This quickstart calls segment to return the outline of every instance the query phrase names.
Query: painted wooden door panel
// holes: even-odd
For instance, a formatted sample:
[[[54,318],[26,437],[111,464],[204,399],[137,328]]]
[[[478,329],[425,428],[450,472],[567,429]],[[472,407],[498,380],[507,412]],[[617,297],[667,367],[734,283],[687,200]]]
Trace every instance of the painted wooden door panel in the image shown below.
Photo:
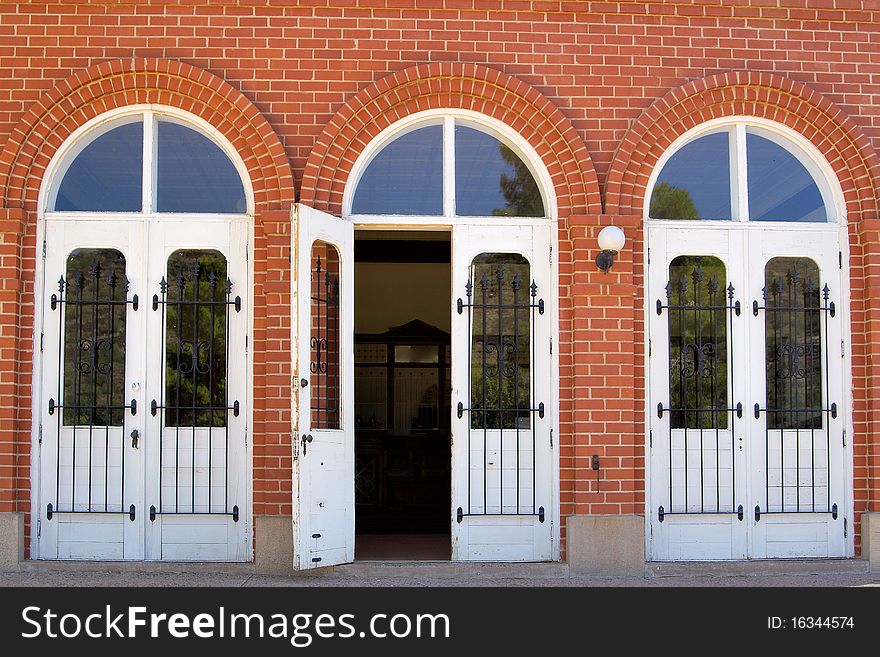
[[[550,229],[540,226],[458,225],[453,228],[452,383],[453,480],[452,511],[453,559],[485,561],[541,561],[553,559],[554,517],[552,438],[555,405],[551,375],[552,305],[556,292],[550,288]]]
[[[294,247],[297,255],[295,332],[297,347],[297,432],[294,436],[295,449],[294,524],[295,567],[303,569],[347,563],[354,560],[354,427],[353,312],[354,233],[352,223],[297,203],[293,219]]]

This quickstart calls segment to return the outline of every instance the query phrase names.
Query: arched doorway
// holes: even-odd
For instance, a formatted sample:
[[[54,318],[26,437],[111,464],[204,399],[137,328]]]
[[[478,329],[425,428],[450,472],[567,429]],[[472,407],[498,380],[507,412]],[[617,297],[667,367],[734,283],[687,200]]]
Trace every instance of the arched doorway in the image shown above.
[[[173,108],[151,105],[122,108],[99,116],[72,134],[50,163],[39,198],[44,256],[38,286],[40,434],[38,509],[40,513],[38,557],[46,559],[243,561],[250,558],[247,437],[250,374],[247,359],[249,284],[247,248],[254,198],[243,163],[226,140],[199,118]]]
[[[329,533],[311,530],[327,516],[327,499],[300,489],[300,566],[306,567],[354,559],[355,519],[361,536],[390,536],[384,545],[395,545],[393,558],[414,558],[399,548],[401,533],[411,541],[427,533],[442,537],[421,558],[503,561],[552,560],[558,519],[558,463],[553,446],[557,394],[552,339],[556,332],[555,267],[552,262],[556,212],[548,175],[530,145],[499,121],[465,110],[432,110],[411,115],[377,135],[355,161],[343,198],[342,219],[300,207],[298,215],[300,373],[299,418],[303,442],[299,462],[301,484],[306,472],[310,489],[338,466],[319,456],[314,420],[303,419],[329,408],[342,408],[339,459],[351,459],[343,468],[349,473],[331,525],[345,527],[344,551],[322,546]],[[325,240],[339,252],[338,297],[315,295],[314,282],[327,273],[323,248],[309,226],[319,225],[327,235],[337,226],[337,237]],[[349,353],[345,332],[351,329],[353,361],[334,361],[332,339],[325,355],[319,349],[328,328],[333,333],[335,310],[321,320],[321,298],[339,299],[340,355]],[[340,371],[339,398],[320,396],[335,385],[320,375]],[[362,540],[368,558],[389,558],[390,552],[374,551]],[[302,303],[307,293],[312,300],[311,314],[304,314]],[[304,545],[302,535],[320,538]]]
[[[853,500],[845,429],[849,412],[849,378],[843,340],[848,313],[846,220],[842,195],[828,164],[805,139],[776,123],[749,117],[735,117],[706,123],[680,137],[659,162],[651,178],[645,206],[648,252],[648,390],[649,446],[648,545],[650,560],[707,560],[846,555],[848,549],[846,512]]]

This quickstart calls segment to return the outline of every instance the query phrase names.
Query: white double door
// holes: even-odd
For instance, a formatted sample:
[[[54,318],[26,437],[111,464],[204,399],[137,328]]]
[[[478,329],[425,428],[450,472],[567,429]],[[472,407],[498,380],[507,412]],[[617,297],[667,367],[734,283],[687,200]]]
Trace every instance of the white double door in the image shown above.
[[[452,506],[450,513],[453,560],[538,561],[553,559],[553,428],[556,404],[553,396],[551,338],[555,296],[550,277],[550,226],[456,225],[452,232],[452,331],[451,340],[452,420]],[[353,346],[354,230],[353,223],[298,204],[293,213],[293,243],[296,256],[294,333],[297,355],[294,382],[296,397],[294,504],[295,567],[306,569],[349,562],[355,559],[354,450],[354,351]]]
[[[38,557],[44,559],[239,561],[249,559],[248,528],[246,424],[248,402],[246,336],[248,323],[247,222],[238,220],[185,218],[150,220],[64,218],[46,221],[41,320],[38,416],[39,442]]]
[[[845,329],[846,290],[842,268],[845,239],[835,226],[688,226],[650,226],[648,230],[649,430],[648,552],[650,560],[716,560],[758,558],[833,557],[847,554],[851,490],[845,432],[848,414]]]

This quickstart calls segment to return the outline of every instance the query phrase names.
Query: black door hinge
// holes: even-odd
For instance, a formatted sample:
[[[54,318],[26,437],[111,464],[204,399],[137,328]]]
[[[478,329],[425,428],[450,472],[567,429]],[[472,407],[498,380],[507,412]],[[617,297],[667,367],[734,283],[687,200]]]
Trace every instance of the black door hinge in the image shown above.
[[[842,255],[842,251],[839,251],[839,269],[843,270],[842,269],[843,261]]]

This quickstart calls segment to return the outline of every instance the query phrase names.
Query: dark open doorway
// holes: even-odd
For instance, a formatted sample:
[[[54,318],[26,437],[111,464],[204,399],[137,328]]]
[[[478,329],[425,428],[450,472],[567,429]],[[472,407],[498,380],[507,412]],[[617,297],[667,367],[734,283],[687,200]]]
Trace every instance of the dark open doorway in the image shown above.
[[[451,557],[450,516],[451,512],[450,353],[450,245],[449,232],[357,231],[355,243],[355,389],[356,429],[355,478],[356,560],[443,560]]]

